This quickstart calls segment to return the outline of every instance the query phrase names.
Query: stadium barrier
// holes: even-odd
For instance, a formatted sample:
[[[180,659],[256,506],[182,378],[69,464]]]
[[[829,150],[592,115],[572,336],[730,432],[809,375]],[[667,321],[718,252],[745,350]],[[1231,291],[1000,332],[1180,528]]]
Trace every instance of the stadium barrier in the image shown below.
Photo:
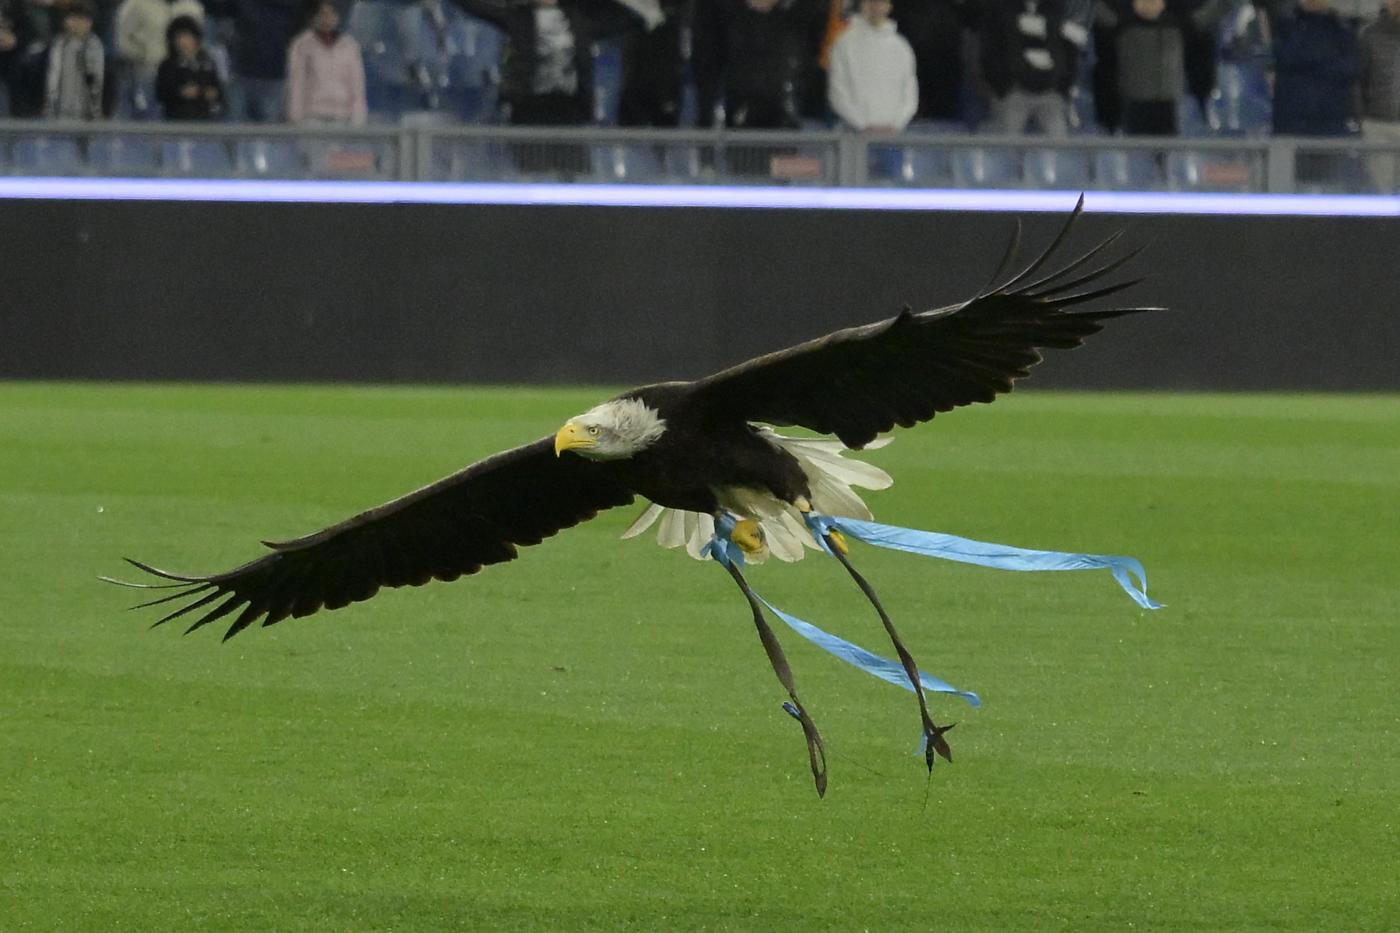
[[[105,379],[633,384],[669,378],[691,378],[832,330],[966,298],[986,286],[1014,229],[1013,216],[999,211],[590,206],[544,204],[320,203],[308,198],[285,202],[16,198],[5,202],[0,248],[7,261],[7,300],[0,305],[0,379]],[[1400,343],[1400,317],[1392,309],[1400,230],[1393,217],[1092,213],[1085,216],[1062,254],[1071,257],[1126,226],[1123,251],[1144,244],[1148,250],[1118,273],[1126,280],[1149,276],[1121,300],[1170,307],[1171,312],[1138,316],[1037,371],[1031,387],[1397,391],[1400,384],[1393,348]],[[1055,235],[1076,196],[1054,195],[1063,211],[1024,213],[1023,263]]]
[[[1350,138],[1242,137],[1238,138],[1016,137],[913,131],[895,136],[871,136],[831,131],[756,131],[460,126],[408,119],[398,124],[355,128],[246,124],[95,123],[0,121],[0,171],[11,176],[61,176],[391,180],[446,182],[535,181],[630,184],[753,185],[836,187],[997,188],[1362,194],[1397,192],[1400,147]]]

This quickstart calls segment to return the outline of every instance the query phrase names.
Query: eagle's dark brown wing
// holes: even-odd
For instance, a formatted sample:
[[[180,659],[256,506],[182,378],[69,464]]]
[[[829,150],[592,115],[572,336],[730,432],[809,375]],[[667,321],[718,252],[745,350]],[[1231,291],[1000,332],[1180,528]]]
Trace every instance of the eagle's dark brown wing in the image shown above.
[[[208,575],[187,575],[167,572],[133,560],[132,565],[175,583],[165,585],[179,591],[144,604],[180,603],[155,624],[200,611],[188,632],[236,612],[225,640],[261,618],[264,625],[368,599],[384,586],[422,585],[432,579],[450,581],[488,565],[515,559],[518,545],[529,545],[595,516],[600,510],[631,503],[634,494],[616,479],[606,463],[555,455],[552,437],[491,456],[426,487],[310,535],[286,542],[264,542],[273,552],[227,572]]]
[[[893,319],[844,330],[740,364],[692,384],[691,402],[711,414],[779,425],[797,425],[839,437],[848,447],[859,448],[896,425],[908,427],[960,406],[991,401],[1041,360],[1040,348],[1072,348],[1101,329],[1106,319],[1152,309],[1127,307],[1086,310],[1070,309],[1129,287],[1141,279],[1109,282],[1109,277],[1137,252],[1106,262],[1098,259],[1119,237],[1115,235],[1051,273],[1041,272],[1062,244],[1082,209],[1082,198],[1068,222],[1042,256],[1008,281],[996,286],[1019,243],[1019,226],[991,286],[969,302],[920,313],[906,311]]]

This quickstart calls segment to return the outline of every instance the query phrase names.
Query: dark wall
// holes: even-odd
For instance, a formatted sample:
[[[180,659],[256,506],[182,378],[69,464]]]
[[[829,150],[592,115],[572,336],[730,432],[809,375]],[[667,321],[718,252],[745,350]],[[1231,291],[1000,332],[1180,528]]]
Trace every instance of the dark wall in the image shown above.
[[[7,298],[0,310],[0,378],[563,382],[624,383],[693,376],[831,329],[888,316],[907,302],[920,309],[961,299],[982,286],[1002,253],[1012,222],[1004,214],[479,206],[7,202],[0,228]],[[1169,305],[1172,312],[1118,322],[1083,350],[1061,355],[1037,374],[1037,385],[1088,387],[1400,389],[1400,223],[1393,219],[1122,217],[1085,216],[1066,255],[1125,225],[1124,244],[1149,246],[1124,272],[1152,274],[1124,297],[1135,303]],[[1026,218],[1025,250],[1046,244],[1061,218],[1033,214]]]

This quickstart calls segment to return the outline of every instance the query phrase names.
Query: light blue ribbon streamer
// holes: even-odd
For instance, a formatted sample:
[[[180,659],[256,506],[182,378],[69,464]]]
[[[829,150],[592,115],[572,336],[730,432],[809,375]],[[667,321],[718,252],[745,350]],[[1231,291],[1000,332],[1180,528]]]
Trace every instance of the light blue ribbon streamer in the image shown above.
[[[825,550],[824,534],[834,529],[871,545],[927,556],[999,569],[1019,571],[1055,571],[1107,569],[1122,588],[1140,607],[1158,610],[1164,606],[1146,596],[1147,580],[1143,565],[1133,557],[1035,550],[977,541],[952,535],[918,530],[847,518],[840,518],[808,512],[804,519]],[[1137,576],[1138,584],[1134,582],[1129,574]]]
[[[912,692],[914,688],[902,666],[895,661],[882,657],[817,627],[774,606],[755,591],[755,595],[766,608],[801,636],[836,657],[878,678]],[[701,552],[724,565],[734,564],[744,566],[744,553],[730,538],[736,520],[728,515],[722,515],[717,524],[716,533]],[[958,689],[944,681],[920,670],[920,683],[926,691],[960,696],[974,707],[980,707],[982,701],[975,693]]]
[[[902,665],[892,660],[880,656],[831,634],[774,606],[755,592],[762,604],[801,636],[836,657],[878,678],[912,692],[913,687]],[[960,696],[974,707],[980,707],[982,701],[975,693],[958,689],[940,679],[920,670],[920,683],[926,691]]]

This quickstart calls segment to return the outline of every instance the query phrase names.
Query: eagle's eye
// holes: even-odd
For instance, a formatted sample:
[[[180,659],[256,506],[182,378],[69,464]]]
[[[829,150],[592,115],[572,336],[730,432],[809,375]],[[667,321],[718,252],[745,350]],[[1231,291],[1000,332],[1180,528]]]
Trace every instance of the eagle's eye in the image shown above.
[[[589,434],[593,436],[597,436],[600,432],[600,428],[596,425],[588,427]]]

